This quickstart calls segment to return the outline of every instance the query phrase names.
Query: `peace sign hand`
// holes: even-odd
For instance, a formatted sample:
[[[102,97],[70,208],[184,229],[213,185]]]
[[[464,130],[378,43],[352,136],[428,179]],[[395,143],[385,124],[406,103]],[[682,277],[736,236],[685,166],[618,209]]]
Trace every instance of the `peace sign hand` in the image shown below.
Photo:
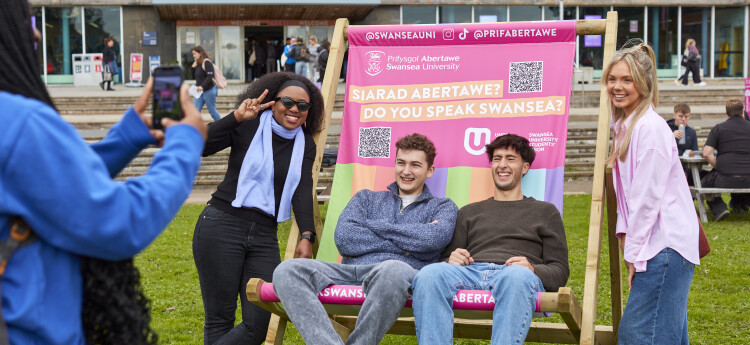
[[[256,99],[252,98],[244,100],[240,106],[234,112],[235,119],[239,122],[242,122],[247,120],[254,119],[257,115],[263,111],[271,108],[275,103],[275,101],[271,101],[265,104],[261,104],[262,100],[267,96],[268,92],[267,89]]]

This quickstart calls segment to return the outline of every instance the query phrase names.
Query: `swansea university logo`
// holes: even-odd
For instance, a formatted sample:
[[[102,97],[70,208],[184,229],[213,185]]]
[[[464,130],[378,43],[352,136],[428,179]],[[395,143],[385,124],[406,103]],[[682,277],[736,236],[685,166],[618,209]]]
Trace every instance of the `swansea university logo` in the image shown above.
[[[491,133],[490,129],[486,128],[467,128],[465,132],[464,143],[464,147],[467,152],[473,155],[479,155],[484,154],[486,150],[485,146],[491,142]],[[473,143],[470,141],[473,135]]]
[[[365,68],[365,71],[368,75],[373,76],[377,75],[383,71],[382,63],[384,62],[385,58],[385,53],[381,51],[370,51],[365,53],[365,54],[368,59],[367,64]]]

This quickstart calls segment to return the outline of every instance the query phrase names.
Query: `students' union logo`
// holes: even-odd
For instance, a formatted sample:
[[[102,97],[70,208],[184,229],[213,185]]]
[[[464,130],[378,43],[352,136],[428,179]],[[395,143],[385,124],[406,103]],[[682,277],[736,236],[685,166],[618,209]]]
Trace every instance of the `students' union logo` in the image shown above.
[[[473,155],[479,155],[484,154],[486,150],[485,145],[489,144],[491,140],[491,133],[490,129],[486,128],[467,128],[465,132],[464,143],[464,147],[467,152]]]
[[[365,71],[368,75],[373,76],[377,75],[383,71],[382,64],[385,58],[385,53],[381,51],[370,51],[365,54],[368,60],[367,62],[367,66],[365,67]]]

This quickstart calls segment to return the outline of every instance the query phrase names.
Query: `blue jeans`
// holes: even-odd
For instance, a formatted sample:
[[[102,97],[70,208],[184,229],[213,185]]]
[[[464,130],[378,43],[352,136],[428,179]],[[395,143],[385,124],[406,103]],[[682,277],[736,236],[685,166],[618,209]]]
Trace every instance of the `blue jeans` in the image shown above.
[[[323,306],[317,299],[317,294],[330,284],[347,285],[361,285],[367,297],[361,309],[354,329],[347,340],[346,344],[378,344],[397,319],[401,310],[408,299],[412,280],[417,270],[402,261],[391,260],[369,265],[352,265],[333,263],[307,259],[284,260],[273,273],[274,289],[294,325],[308,345],[343,345],[342,340],[334,329]]]
[[[452,344],[454,314],[452,308],[453,297],[459,289],[482,290],[491,291],[496,304],[494,309],[491,345],[523,344],[529,329],[536,302],[536,293],[544,291],[542,282],[530,269],[520,266],[507,266],[490,263],[475,263],[466,266],[462,266],[445,263],[432,264],[422,268],[413,280],[413,307],[418,343],[426,345],[447,345]]]
[[[307,67],[307,62],[302,62],[304,61],[295,63],[295,73],[299,75],[301,75],[307,77],[308,72]]]
[[[194,103],[199,112],[201,112],[204,104],[205,104],[210,114],[215,121],[219,120],[221,117],[216,107],[216,103],[218,91],[216,86],[215,86],[208,90],[204,90],[200,97],[194,99]]]
[[[677,252],[670,248],[666,248],[647,262],[647,271],[635,273],[632,283],[632,287],[619,328],[618,337],[618,345],[638,345],[657,344],[661,345],[676,344],[689,344],[687,325],[687,305],[689,291],[694,271],[694,264],[686,260]]]

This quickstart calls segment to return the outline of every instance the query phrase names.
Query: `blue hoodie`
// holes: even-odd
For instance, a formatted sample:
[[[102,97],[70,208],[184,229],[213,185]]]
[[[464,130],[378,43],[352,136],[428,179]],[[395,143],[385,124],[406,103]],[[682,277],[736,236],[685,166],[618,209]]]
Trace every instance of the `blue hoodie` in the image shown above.
[[[426,185],[416,201],[401,210],[402,201],[398,194],[397,184],[395,182],[388,186],[388,191],[375,192],[368,190],[362,190],[355,194],[343,211],[338,221],[334,236],[336,246],[343,257],[342,264],[371,264],[389,260],[400,260],[419,270],[427,264],[438,262],[442,252],[452,239],[458,210],[454,202],[447,198],[438,198],[433,196]]]

